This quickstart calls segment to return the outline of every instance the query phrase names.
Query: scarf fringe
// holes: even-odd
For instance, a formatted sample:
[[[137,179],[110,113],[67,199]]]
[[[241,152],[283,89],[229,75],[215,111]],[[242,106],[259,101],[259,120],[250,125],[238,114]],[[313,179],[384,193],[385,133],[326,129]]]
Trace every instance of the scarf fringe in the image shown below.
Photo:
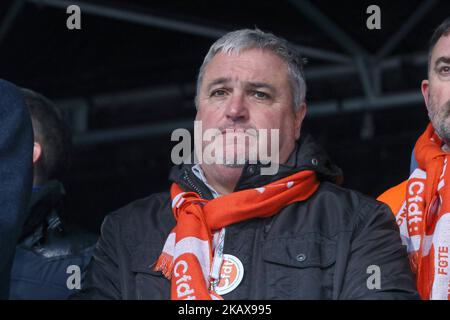
[[[159,257],[153,270],[156,271],[161,271],[164,276],[168,279],[170,280],[172,276],[173,268],[173,257],[167,253],[163,252]]]

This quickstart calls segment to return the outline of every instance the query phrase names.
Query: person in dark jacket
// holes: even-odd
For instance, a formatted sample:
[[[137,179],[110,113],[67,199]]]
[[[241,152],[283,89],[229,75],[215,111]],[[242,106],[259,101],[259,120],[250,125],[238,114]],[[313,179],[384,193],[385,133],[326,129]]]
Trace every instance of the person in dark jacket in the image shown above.
[[[171,190],[136,201],[107,216],[103,222],[101,234],[88,269],[85,287],[73,298],[84,299],[171,299],[178,300],[213,299],[414,299],[418,298],[405,249],[401,242],[396,224],[388,207],[359,193],[337,186],[343,175],[310,136],[299,133],[306,111],[303,61],[292,44],[269,33],[246,29],[228,33],[212,45],[200,69],[196,96],[197,120],[205,131],[210,130],[209,138],[198,139],[196,134],[194,149],[197,161],[193,164],[185,163],[174,167],[170,173]]]
[[[33,157],[33,186],[31,200],[28,209],[28,215],[18,242],[11,275],[10,299],[65,299],[72,293],[80,289],[85,268],[90,259],[97,237],[87,232],[68,226],[62,216],[65,191],[63,185],[59,180],[67,169],[70,156],[71,136],[69,128],[64,121],[62,113],[53,103],[43,96],[30,90],[22,89],[31,116],[35,139]]]
[[[32,167],[33,133],[30,117],[20,89],[8,82],[0,79],[0,299],[8,299],[10,273],[17,240],[26,217],[26,210],[31,192],[32,178]]]

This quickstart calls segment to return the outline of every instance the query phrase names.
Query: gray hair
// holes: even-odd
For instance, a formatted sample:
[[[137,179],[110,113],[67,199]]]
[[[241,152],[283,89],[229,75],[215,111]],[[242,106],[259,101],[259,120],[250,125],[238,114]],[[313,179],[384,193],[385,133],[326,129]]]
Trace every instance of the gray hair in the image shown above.
[[[256,48],[273,52],[286,63],[287,68],[290,79],[291,89],[293,100],[293,107],[296,112],[301,104],[305,100],[306,92],[306,85],[303,68],[306,63],[306,59],[302,58],[296,47],[284,39],[276,36],[271,33],[267,33],[257,29],[242,29],[237,31],[229,32],[216,41],[210,48],[200,68],[197,81],[196,96],[195,101],[198,108],[198,97],[206,66],[217,53],[222,52],[229,54],[233,52],[238,53],[245,50]]]

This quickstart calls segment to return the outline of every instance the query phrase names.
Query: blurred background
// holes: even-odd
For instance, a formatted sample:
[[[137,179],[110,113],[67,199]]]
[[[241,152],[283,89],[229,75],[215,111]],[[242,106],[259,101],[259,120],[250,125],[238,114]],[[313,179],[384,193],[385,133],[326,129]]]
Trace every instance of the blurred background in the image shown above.
[[[325,147],[333,161],[344,170],[344,186],[375,196],[408,176],[411,152],[415,142],[426,126],[428,118],[420,91],[420,81],[426,77],[428,41],[435,27],[450,15],[450,2],[446,0],[356,1],[248,0],[207,1],[167,0],[128,1],[0,0],[0,77],[43,94],[53,100],[63,110],[72,129],[74,146],[71,168],[63,180],[67,193],[66,210],[67,220],[97,233],[105,214],[134,200],[156,192],[168,190],[169,184],[167,177],[171,166],[170,153],[175,143],[170,140],[171,132],[177,128],[192,128],[195,111],[193,100],[198,69],[210,45],[223,34],[234,29],[257,27],[283,37],[298,45],[309,62],[306,69],[308,112],[302,131],[312,134]],[[76,3],[81,9],[81,30],[68,30],[66,7]],[[381,29],[369,30],[366,25],[369,15],[366,10],[369,5],[378,5],[381,10]]]

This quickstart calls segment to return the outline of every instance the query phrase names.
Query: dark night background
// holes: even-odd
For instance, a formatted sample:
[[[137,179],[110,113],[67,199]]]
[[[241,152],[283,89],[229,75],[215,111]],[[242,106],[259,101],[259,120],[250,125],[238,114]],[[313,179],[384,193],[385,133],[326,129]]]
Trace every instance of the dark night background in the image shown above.
[[[312,133],[326,149],[331,157],[345,172],[344,186],[375,196],[408,176],[411,151],[416,140],[427,124],[427,115],[420,91],[420,81],[426,77],[428,42],[434,28],[450,14],[450,1],[323,1],[286,0],[282,1],[214,1],[159,0],[127,1],[1,0],[0,5],[0,77],[42,93],[56,102],[64,111],[74,132],[74,145],[71,169],[63,180],[67,190],[66,217],[74,223],[97,232],[105,214],[134,200],[169,188],[167,177],[171,166],[170,152],[175,143],[170,141],[170,134],[175,128],[188,127],[196,115],[193,100],[197,71],[210,45],[223,33],[236,29],[257,27],[284,37],[302,47],[309,64],[306,69],[308,112],[302,131]],[[81,9],[81,30],[67,30],[66,25],[66,7],[77,3]],[[366,8],[373,3],[381,7],[381,30],[369,30],[366,26]]]

